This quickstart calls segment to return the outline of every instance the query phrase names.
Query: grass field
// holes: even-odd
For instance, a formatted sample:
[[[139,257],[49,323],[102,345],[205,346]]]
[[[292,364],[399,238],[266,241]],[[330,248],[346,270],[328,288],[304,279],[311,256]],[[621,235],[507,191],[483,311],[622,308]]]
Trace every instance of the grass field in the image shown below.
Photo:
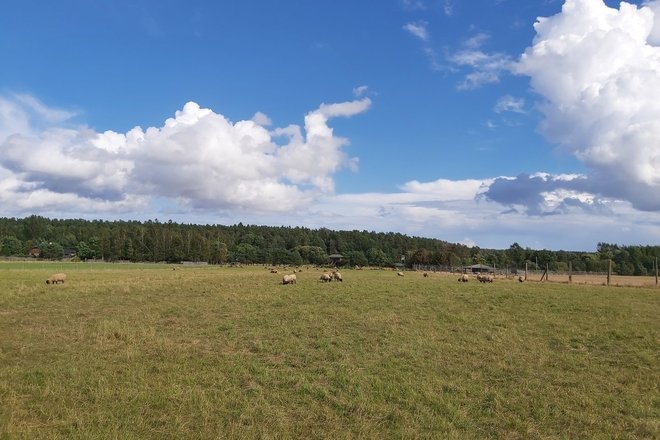
[[[39,439],[376,438],[521,439],[658,439],[660,435],[660,289],[515,282],[499,280],[492,284],[458,283],[454,277],[407,272],[403,278],[390,271],[343,271],[344,283],[319,283],[316,269],[301,272],[296,285],[281,286],[281,276],[262,268],[176,267],[164,265],[56,264],[0,263],[0,439]],[[45,278],[58,270],[68,273],[65,285],[45,285]]]
[[[572,279],[569,279],[569,275],[565,273],[551,273],[549,276],[549,282],[569,283],[591,285],[607,285],[607,274],[587,274],[581,273],[572,275]],[[624,286],[631,287],[656,287],[656,283],[655,276],[631,276],[611,275],[610,286],[620,287]],[[528,280],[533,281],[539,281],[542,276],[542,272],[528,273]],[[517,276],[508,275],[510,279],[517,278]],[[504,279],[504,276],[498,275],[498,278]]]

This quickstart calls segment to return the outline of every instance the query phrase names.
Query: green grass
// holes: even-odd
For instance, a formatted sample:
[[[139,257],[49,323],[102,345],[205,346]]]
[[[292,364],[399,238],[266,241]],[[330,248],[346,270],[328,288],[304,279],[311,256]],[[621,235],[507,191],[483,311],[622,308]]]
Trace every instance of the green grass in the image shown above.
[[[260,268],[176,267],[166,265],[52,264],[0,263],[0,438],[50,439],[361,438],[651,439],[660,437],[660,290],[648,288],[615,288],[498,281],[492,285],[457,283],[455,278],[407,273],[403,278],[390,271],[343,271],[344,283],[318,283],[319,271],[311,270],[298,274],[298,285],[281,286],[281,276]],[[45,285],[46,277],[60,270],[68,275],[65,285]]]

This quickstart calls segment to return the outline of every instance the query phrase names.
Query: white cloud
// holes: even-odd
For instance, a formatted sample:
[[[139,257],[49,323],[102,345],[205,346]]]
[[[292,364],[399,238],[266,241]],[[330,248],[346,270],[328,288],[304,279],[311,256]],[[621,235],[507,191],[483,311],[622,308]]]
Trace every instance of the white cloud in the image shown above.
[[[51,125],[63,123],[77,115],[73,112],[58,109],[50,108],[32,96],[23,94],[16,94],[8,97],[0,96],[0,143],[11,135],[16,133],[27,134],[39,131]]]
[[[50,123],[61,123],[74,117],[77,113],[60,109],[50,108],[34,97],[26,94],[15,94],[15,100],[22,105],[25,109],[30,110],[41,118]]]
[[[425,2],[420,0],[402,0],[402,5],[404,9],[411,10],[423,10],[427,9]]]
[[[367,94],[369,91],[369,90],[368,86],[364,85],[363,86],[359,86],[354,88],[353,91],[353,95],[358,98],[363,96]]]
[[[466,49],[457,52],[449,57],[450,62],[459,67],[466,67],[472,69],[456,87],[460,90],[469,90],[478,88],[486,84],[495,83],[499,82],[501,74],[510,70],[512,61],[508,55],[500,53],[487,53],[480,50],[470,49]]]
[[[574,175],[553,175],[538,173],[528,177],[537,183],[536,192],[526,189],[527,185],[514,177],[501,177],[493,179],[452,181],[443,179],[431,182],[410,181],[402,185],[399,193],[384,193],[345,194],[324,196],[309,208],[310,214],[295,224],[311,227],[328,227],[334,229],[363,229],[386,232],[397,231],[413,235],[435,237],[452,242],[470,243],[482,247],[507,248],[513,241],[534,248],[581,250],[593,250],[599,241],[636,244],[658,242],[660,238],[660,214],[638,212],[627,202],[599,199],[586,191],[564,189],[561,184],[577,183],[584,176]],[[517,200],[497,201],[488,197],[490,189],[496,182],[509,181],[523,191]],[[536,194],[538,205],[533,216],[527,209],[527,193]],[[279,224],[276,219],[271,224]]]
[[[448,55],[448,60],[453,66],[454,70],[468,69],[463,79],[457,85],[458,90],[470,90],[478,88],[484,85],[499,82],[502,74],[511,70],[513,61],[509,55],[497,52],[489,53],[480,48],[486,41],[490,39],[490,35],[485,33],[477,33],[463,42],[461,49],[452,54]]]
[[[290,126],[285,129],[274,131],[278,135],[285,135],[289,137],[289,142],[280,148],[278,152],[283,171],[283,175],[292,182],[298,184],[311,184],[322,192],[330,192],[334,190],[334,183],[331,176],[343,165],[355,168],[355,161],[348,158],[341,148],[348,144],[347,140],[333,135],[333,131],[327,124],[328,119],[341,116],[348,117],[365,111],[371,106],[371,101],[368,97],[355,101],[336,104],[323,104],[316,110],[307,114],[305,120],[306,139],[304,139],[298,127]]]
[[[1,127],[0,150],[0,202],[20,212],[27,209],[49,209],[56,204],[84,211],[92,205],[100,210],[142,208],[160,197],[184,207],[214,210],[287,211],[307,204],[320,195],[334,190],[333,174],[343,166],[354,167],[356,160],[347,156],[343,148],[349,141],[334,135],[328,124],[329,119],[341,116],[348,117],[366,111],[372,103],[368,98],[345,103],[325,104],[306,115],[304,131],[296,125],[270,131],[263,127],[271,122],[264,114],[256,113],[254,120],[233,122],[190,101],[161,127],[135,128],[126,133],[107,132],[97,133],[88,128],[60,128],[67,114],[34,105],[35,99],[10,100],[2,98],[0,102]],[[41,132],[31,125],[35,111],[52,124]]]
[[[371,101],[368,97],[363,99],[347,102],[331,104],[322,103],[318,110],[315,111],[308,114],[306,118],[317,114],[324,116],[326,118],[331,118],[341,116],[348,117],[366,111],[371,105]]]
[[[482,46],[484,42],[490,39],[490,35],[483,33],[477,33],[477,34],[469,38],[463,42],[463,47],[470,49],[476,49]]]
[[[525,113],[525,102],[523,98],[516,98],[510,95],[505,95],[498,100],[493,110],[497,113],[509,112],[520,113]]]
[[[431,70],[434,71],[444,70],[436,51],[432,46],[430,42],[431,38],[428,29],[428,23],[424,21],[420,21],[416,23],[408,23],[402,28],[417,38],[422,41],[422,51],[429,60]]]
[[[439,179],[432,182],[426,182],[422,183],[415,180],[406,183],[400,188],[405,192],[416,194],[433,195],[433,200],[439,201],[460,200],[467,200],[474,199],[478,193],[480,189],[489,184],[491,180],[478,180],[474,179],[455,181],[444,179]]]
[[[660,46],[660,0],[653,0],[645,3],[645,6],[648,6],[654,13],[654,24],[648,39],[648,43],[656,46]]]
[[[404,31],[405,30],[414,36],[427,43],[429,39],[429,33],[427,27],[428,23],[422,21],[415,23],[408,23],[403,26]]]
[[[539,108],[545,117],[540,128],[547,138],[563,146],[591,169],[592,190],[606,197],[628,200],[638,209],[660,211],[660,96],[660,49],[657,45],[656,24],[659,20],[654,14],[659,8],[657,2],[652,2],[649,7],[638,8],[628,3],[621,3],[619,9],[610,8],[600,0],[567,0],[559,14],[546,18],[539,18],[535,25],[536,35],[533,46],[526,50],[515,67],[516,72],[530,77],[533,90],[544,98]]]
[[[295,125],[269,130],[253,121],[232,122],[211,110],[190,102],[159,127],[135,128],[125,133],[111,132],[97,133],[87,128],[65,128],[53,125],[40,132],[31,127],[31,117],[16,100],[0,100],[0,109],[11,117],[0,120],[8,136],[0,140],[0,205],[7,216],[23,216],[35,213],[53,217],[113,218],[134,219],[167,218],[186,223],[234,223],[240,221],[256,224],[285,225],[399,232],[488,247],[506,248],[513,242],[536,248],[592,249],[598,241],[639,243],[660,242],[660,213],[640,213],[627,203],[597,196],[584,176],[536,174],[525,176],[458,180],[440,179],[428,182],[411,180],[392,193],[333,194],[333,174],[352,160],[342,151],[348,140],[336,136],[328,125],[329,118],[361,114],[372,105],[367,98],[350,102],[322,105],[305,115],[305,127]]]
[[[258,125],[266,127],[272,125],[272,122],[270,118],[265,114],[261,112],[256,112],[252,118],[251,120]]]
[[[579,209],[596,213],[609,214],[608,207],[613,200],[597,196],[593,188],[593,183],[586,175],[574,174],[553,175],[546,173],[535,173],[530,175],[526,174],[521,174],[515,177],[499,177],[493,180],[482,194],[485,198],[513,208],[519,212],[537,216],[561,214],[569,210]]]
[[[323,104],[305,116],[304,125],[267,129],[271,119],[258,112],[252,120],[233,123],[214,111],[189,103],[159,127],[135,128],[125,133],[111,132],[97,133],[88,128],[72,127],[68,118],[74,113],[26,104],[29,100],[0,98],[0,203],[4,215],[20,216],[35,213],[58,217],[126,218],[131,219],[164,217],[183,222],[234,223],[240,221],[258,224],[289,225],[400,232],[489,247],[507,248],[513,242],[536,248],[593,249],[598,241],[638,244],[660,242],[660,212],[639,212],[627,201],[605,196],[591,176],[537,174],[461,180],[407,181],[394,193],[334,194],[334,172],[355,163],[344,151],[349,140],[336,136],[329,124],[330,118],[355,116],[372,106],[368,98],[343,103]]]

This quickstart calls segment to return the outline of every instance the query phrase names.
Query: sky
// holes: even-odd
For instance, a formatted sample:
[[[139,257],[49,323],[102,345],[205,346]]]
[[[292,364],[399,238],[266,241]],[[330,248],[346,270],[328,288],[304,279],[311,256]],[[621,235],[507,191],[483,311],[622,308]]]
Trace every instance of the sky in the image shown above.
[[[159,0],[29,0],[5,3],[0,14],[0,216],[167,221],[202,224],[247,224],[393,232],[500,250],[514,243],[535,249],[594,250],[599,242],[638,245],[660,245],[660,0],[642,0],[629,3],[598,0],[296,0],[189,1]]]

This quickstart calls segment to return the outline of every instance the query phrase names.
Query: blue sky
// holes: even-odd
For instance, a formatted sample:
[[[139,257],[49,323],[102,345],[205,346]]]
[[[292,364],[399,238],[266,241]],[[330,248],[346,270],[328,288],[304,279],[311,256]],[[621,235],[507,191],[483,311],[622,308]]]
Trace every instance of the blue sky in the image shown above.
[[[36,215],[67,218],[154,219],[198,223],[249,223],[401,232],[487,247],[505,248],[514,242],[534,248],[593,250],[599,241],[633,244],[660,244],[660,56],[660,1],[620,3],[589,0],[523,2],[511,0],[271,1],[81,1],[16,1],[3,6],[0,29],[0,216]]]

